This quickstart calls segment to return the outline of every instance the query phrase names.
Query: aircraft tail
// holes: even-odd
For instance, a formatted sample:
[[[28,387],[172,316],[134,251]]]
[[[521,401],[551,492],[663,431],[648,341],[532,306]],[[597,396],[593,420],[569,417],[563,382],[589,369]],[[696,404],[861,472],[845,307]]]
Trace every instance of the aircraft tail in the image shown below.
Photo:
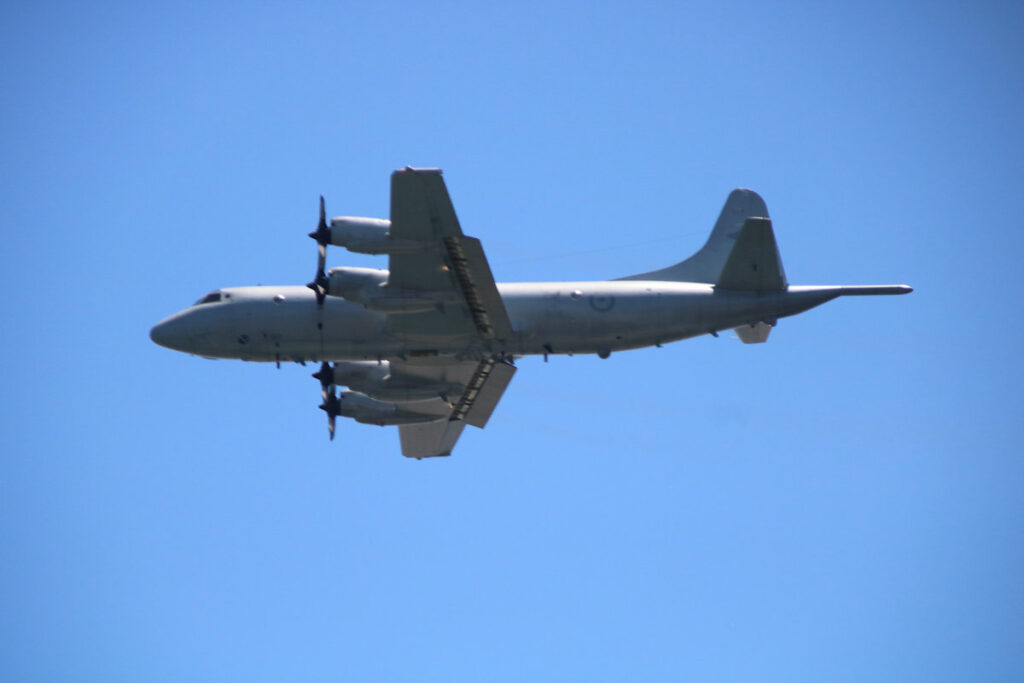
[[[752,190],[740,188],[731,192],[707,241],[701,249],[687,259],[669,267],[617,279],[706,283],[723,292],[785,293],[786,311],[775,315],[793,315],[841,296],[850,295],[896,295],[910,293],[913,289],[905,285],[842,286],[826,287],[789,287],[779,254],[767,208],[762,198]],[[741,341],[748,344],[765,343],[775,322],[775,316],[753,320],[733,329]]]
[[[774,235],[770,218],[747,217],[734,241],[732,246],[715,282],[716,289],[739,291],[775,292],[787,289],[787,283]]]
[[[709,283],[721,290],[753,292],[781,292],[787,289],[788,285],[779,254],[767,208],[762,198],[755,191],[740,188],[731,192],[705,245],[688,259],[669,267],[619,279],[626,280],[653,280]],[[746,344],[766,342],[774,322],[755,321],[734,329],[738,337]]]
[[[766,204],[754,190],[739,188],[731,192],[707,241],[701,249],[684,261],[662,269],[620,278],[620,280],[654,280],[709,283],[730,289],[756,290],[785,288],[785,277],[778,254]],[[742,273],[744,261],[750,257],[757,257],[756,269],[767,267],[771,270],[766,274],[762,270],[758,275]]]

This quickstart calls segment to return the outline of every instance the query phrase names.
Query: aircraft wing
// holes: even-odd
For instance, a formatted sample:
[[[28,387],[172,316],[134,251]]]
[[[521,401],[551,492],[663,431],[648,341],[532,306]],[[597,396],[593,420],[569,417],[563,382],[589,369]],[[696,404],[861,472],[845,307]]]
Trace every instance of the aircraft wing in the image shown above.
[[[426,457],[436,457],[450,455],[465,426],[465,422],[441,419],[436,421],[403,425],[399,425],[399,431],[402,453],[404,457],[420,459]]]
[[[439,169],[406,169],[392,173],[390,218],[392,239],[422,243],[423,248],[414,252],[394,253],[389,256],[389,288],[405,292],[415,292],[438,299],[436,311],[389,315],[388,332],[409,339],[425,341],[463,337],[489,342],[512,337],[510,322],[479,240],[463,234]]]
[[[413,362],[391,361],[391,372],[396,382],[412,379],[433,381],[440,385],[455,384],[463,388],[459,396],[449,396],[451,411],[448,416],[428,422],[401,425],[399,429],[403,456],[417,458],[449,455],[467,423],[483,429],[516,371],[513,365],[495,358],[489,358],[479,362],[434,360]]]

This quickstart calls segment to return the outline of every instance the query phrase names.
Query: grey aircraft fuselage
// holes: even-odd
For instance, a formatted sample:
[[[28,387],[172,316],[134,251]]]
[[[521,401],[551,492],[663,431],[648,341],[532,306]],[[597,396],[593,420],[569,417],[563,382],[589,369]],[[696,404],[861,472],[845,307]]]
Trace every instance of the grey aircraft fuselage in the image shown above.
[[[531,283],[497,283],[498,290],[507,310],[514,336],[499,343],[442,334],[425,341],[421,334],[414,343],[388,332],[389,315],[328,295],[320,310],[314,292],[304,286],[263,286],[220,289],[220,301],[195,305],[159,322],[150,334],[159,345],[205,357],[264,362],[297,361],[377,360],[390,357],[455,356],[461,359],[477,359],[497,353],[515,356],[558,354],[601,354],[673,342],[761,321],[773,326],[777,319],[797,314],[843,295],[903,293],[911,289],[901,285],[858,287],[826,286],[792,286],[777,292],[722,291],[710,284],[660,281],[629,280],[612,281]]]
[[[791,286],[786,278],[766,206],[756,191],[740,188],[731,192],[705,245],[692,256],[666,268],[605,281],[496,283],[479,240],[463,234],[439,169],[406,168],[392,173],[391,220],[339,216],[327,221],[322,197],[317,231],[309,234],[319,245],[316,278],[306,286],[235,287],[211,292],[194,305],[157,323],[150,337],[160,345],[199,356],[262,362],[315,362],[331,439],[339,416],[370,424],[398,425],[403,455],[416,459],[450,454],[465,425],[484,427],[515,372],[515,359],[529,355],[596,354],[603,359],[616,351],[654,346],[733,328],[743,343],[763,343],[780,317],[792,316],[841,296],[906,294],[912,289],[904,285],[840,286]],[[357,253],[388,255],[388,269],[342,267],[325,270],[327,245],[340,246]]]

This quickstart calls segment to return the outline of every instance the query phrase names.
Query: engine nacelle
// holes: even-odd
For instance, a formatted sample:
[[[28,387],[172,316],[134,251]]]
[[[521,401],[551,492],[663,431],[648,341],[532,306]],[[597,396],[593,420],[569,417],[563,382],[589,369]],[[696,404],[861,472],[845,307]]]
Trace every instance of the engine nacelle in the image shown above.
[[[378,401],[358,392],[346,390],[341,392],[340,397],[339,414],[345,417],[352,418],[359,422],[378,424],[389,422],[396,411],[396,406],[392,403]]]
[[[389,270],[355,267],[339,267],[330,269],[327,295],[340,297],[363,306],[371,311],[394,314],[418,313],[437,310],[440,305],[458,300],[459,294],[453,291],[445,292],[415,291],[396,290],[387,288]]]
[[[361,361],[337,361],[333,367],[333,383],[345,386],[380,401],[399,403],[419,402],[441,398],[448,401],[457,399],[463,393],[463,386],[457,383],[422,377],[411,376],[397,377],[392,375],[389,362]]]
[[[369,301],[381,295],[381,287],[386,285],[389,275],[389,271],[385,269],[379,269],[355,267],[336,267],[329,270],[329,282],[327,290],[327,295],[340,297],[353,302],[365,305]]]
[[[391,239],[390,234],[391,221],[382,219],[343,216],[332,218],[330,222],[331,244],[344,247],[353,252],[377,255],[408,252],[412,252],[423,248],[423,244],[416,241]]]
[[[332,365],[331,383],[349,387],[364,394],[373,395],[364,390],[363,386],[384,380],[390,372],[389,361],[378,362],[372,361],[337,361]]]
[[[362,423],[382,425],[395,425],[421,423],[445,418],[450,411],[446,404],[424,405],[423,409],[412,409],[408,406],[399,406],[394,403],[376,400],[359,392],[347,390],[340,393],[338,415],[351,418]]]

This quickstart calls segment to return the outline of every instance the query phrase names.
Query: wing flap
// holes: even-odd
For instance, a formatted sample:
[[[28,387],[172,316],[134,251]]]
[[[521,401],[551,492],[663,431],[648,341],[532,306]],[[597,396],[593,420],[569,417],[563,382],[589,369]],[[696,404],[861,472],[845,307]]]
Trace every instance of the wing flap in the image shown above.
[[[507,339],[512,336],[511,324],[479,240],[471,237],[447,238],[444,241],[451,265],[480,337],[485,340]]]
[[[454,406],[451,419],[456,420],[463,420],[468,424],[480,428],[485,426],[512,378],[516,369],[514,365],[493,359],[488,359],[480,363],[470,379],[462,396]]]

